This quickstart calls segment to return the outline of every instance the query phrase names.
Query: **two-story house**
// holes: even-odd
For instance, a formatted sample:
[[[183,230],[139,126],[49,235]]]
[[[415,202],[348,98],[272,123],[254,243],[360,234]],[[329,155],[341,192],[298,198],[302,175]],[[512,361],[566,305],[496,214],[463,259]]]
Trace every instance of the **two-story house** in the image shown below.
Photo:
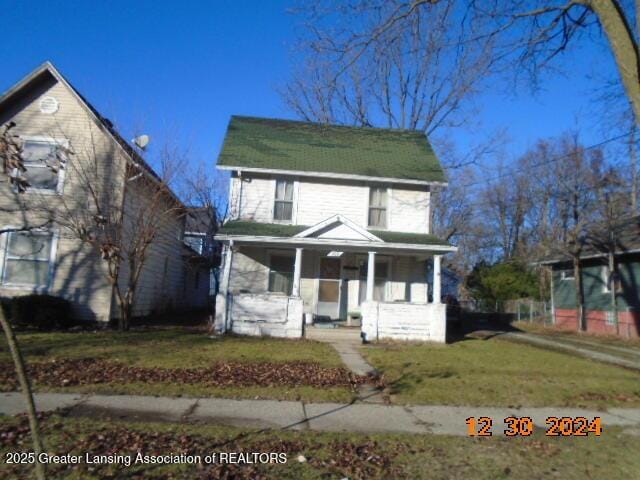
[[[47,62],[30,73],[0,97],[0,126],[13,121],[16,126],[11,130],[19,139],[26,169],[22,174],[30,184],[26,192],[19,195],[11,185],[6,171],[0,182],[0,230],[13,227],[26,230],[0,234],[0,297],[10,297],[32,293],[44,293],[69,299],[76,316],[84,320],[107,321],[119,316],[112,285],[106,272],[107,264],[100,256],[104,255],[68,229],[71,217],[94,213],[91,206],[98,202],[112,209],[99,214],[121,216],[120,230],[112,236],[134,235],[141,216],[141,202],[148,202],[160,188],[163,195],[155,195],[155,201],[171,204],[151,244],[139,279],[133,316],[142,316],[172,308],[206,307],[209,293],[209,267],[192,260],[196,252],[191,238],[184,239],[185,223],[189,217],[187,210],[133,147],[120,136],[111,122],[99,113],[59,72],[52,64]],[[123,272],[117,281],[126,283],[127,258],[122,258]],[[90,191],[100,198],[93,203],[88,196]]]
[[[233,116],[218,161],[218,169],[231,171],[229,199],[230,218],[219,232],[218,238],[225,246],[220,292],[216,301],[216,329],[220,332],[231,331],[242,334],[300,337],[304,330],[303,317],[342,319],[356,314],[362,318],[362,334],[367,341],[385,338],[444,341],[446,333],[446,306],[441,303],[440,265],[442,255],[456,249],[430,234],[430,190],[446,184],[442,168],[423,132],[334,126],[294,121]]]

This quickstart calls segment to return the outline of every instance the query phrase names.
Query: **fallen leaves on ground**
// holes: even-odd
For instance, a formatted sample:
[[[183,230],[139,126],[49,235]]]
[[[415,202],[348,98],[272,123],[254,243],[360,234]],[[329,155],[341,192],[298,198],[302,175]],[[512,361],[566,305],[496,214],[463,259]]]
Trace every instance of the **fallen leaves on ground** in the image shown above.
[[[84,385],[118,383],[147,383],[197,384],[216,387],[277,386],[350,387],[355,390],[360,384],[371,383],[379,384],[381,380],[377,378],[352,374],[347,369],[336,367],[328,368],[312,362],[262,363],[237,363],[229,362],[217,363],[207,368],[155,368],[131,366],[102,359],[84,358],[86,359],[56,359],[45,362],[32,363],[27,366],[28,375],[33,383],[54,387],[66,387]],[[9,389],[16,389],[18,384],[12,363],[0,364],[0,383]]]
[[[579,400],[592,401],[599,401],[608,402],[614,400],[621,402],[634,402],[638,400],[638,396],[633,396],[624,394],[606,393],[586,392],[578,396]]]
[[[136,455],[138,451],[145,455],[198,455],[202,457],[217,452],[256,452],[283,453],[287,455],[287,464],[231,463],[198,464],[185,465],[172,469],[147,464],[130,466],[102,464],[52,464],[47,466],[47,473],[54,476],[91,474],[103,478],[134,478],[175,479],[187,478],[216,479],[262,479],[280,477],[291,466],[298,464],[296,459],[300,454],[305,456],[310,467],[323,473],[323,476],[356,479],[379,478],[403,478],[402,470],[392,461],[407,448],[402,444],[389,448],[374,441],[365,439],[361,442],[345,441],[332,441],[327,444],[305,438],[282,439],[274,435],[270,438],[251,438],[251,434],[230,439],[208,437],[203,435],[145,429],[141,425],[132,430],[126,424],[116,425],[97,424],[89,430],[79,428],[65,422],[59,417],[46,415],[40,417],[41,427],[46,440],[55,431],[56,445],[47,444],[47,451],[52,454],[61,455]],[[21,416],[19,420],[0,424],[0,449],[29,450],[31,446],[27,417]],[[30,469],[31,465],[5,465],[16,478]]]

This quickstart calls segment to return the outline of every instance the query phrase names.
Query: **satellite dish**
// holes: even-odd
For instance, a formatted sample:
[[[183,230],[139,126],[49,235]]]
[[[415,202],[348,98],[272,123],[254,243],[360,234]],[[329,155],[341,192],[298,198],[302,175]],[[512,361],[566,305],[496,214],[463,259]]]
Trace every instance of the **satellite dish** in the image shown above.
[[[133,139],[133,143],[138,147],[143,150],[147,147],[150,141],[150,137],[147,135],[141,135]]]

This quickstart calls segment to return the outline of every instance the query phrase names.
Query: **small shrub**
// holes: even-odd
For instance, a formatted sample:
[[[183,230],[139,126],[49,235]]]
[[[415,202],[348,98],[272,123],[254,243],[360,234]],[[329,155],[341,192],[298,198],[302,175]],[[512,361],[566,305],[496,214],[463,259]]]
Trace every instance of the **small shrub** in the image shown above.
[[[70,303],[65,299],[48,295],[42,295],[35,294],[31,295],[13,297],[11,300],[10,316],[12,323],[20,327],[35,328],[41,330],[67,329],[72,327],[77,324],[72,316]]]

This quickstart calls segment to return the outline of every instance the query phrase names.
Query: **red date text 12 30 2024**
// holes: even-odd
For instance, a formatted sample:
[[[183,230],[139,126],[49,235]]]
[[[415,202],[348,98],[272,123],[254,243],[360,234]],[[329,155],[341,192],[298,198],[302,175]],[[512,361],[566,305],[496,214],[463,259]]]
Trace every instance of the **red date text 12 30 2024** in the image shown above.
[[[551,416],[546,418],[546,424],[545,435],[550,436],[587,436],[591,434],[596,436],[600,436],[602,432],[602,425],[600,417],[595,417],[590,420],[584,417],[555,417]],[[502,420],[506,426],[502,433],[508,437],[524,436],[523,437],[532,435],[534,428],[533,420],[529,417],[507,417]],[[478,436],[480,437],[493,435],[492,429],[494,422],[491,417],[468,417],[466,421],[469,436]]]

